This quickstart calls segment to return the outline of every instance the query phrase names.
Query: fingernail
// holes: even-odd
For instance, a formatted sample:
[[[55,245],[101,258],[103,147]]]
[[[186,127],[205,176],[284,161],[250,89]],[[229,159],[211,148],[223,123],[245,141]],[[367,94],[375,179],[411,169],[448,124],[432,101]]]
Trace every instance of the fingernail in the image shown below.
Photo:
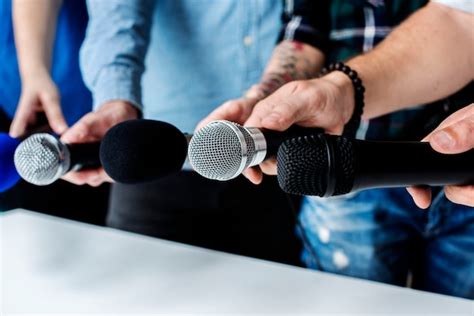
[[[455,141],[453,137],[448,133],[445,131],[439,131],[434,134],[431,139],[435,142],[441,147],[447,149],[451,148],[455,145]]]

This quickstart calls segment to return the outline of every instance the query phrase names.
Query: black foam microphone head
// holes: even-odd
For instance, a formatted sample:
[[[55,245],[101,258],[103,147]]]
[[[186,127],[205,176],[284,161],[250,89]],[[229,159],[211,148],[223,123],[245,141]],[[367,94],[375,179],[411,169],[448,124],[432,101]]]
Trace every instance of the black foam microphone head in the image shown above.
[[[152,181],[181,170],[187,155],[187,141],[185,135],[173,125],[164,122],[151,120],[132,120],[118,124],[109,130],[102,141],[100,151],[100,160],[107,174],[117,182],[131,184]]]
[[[281,188],[288,193],[300,195],[327,196],[345,194],[351,191],[354,180],[354,160],[353,143],[346,138],[321,134],[319,135],[298,137],[284,142],[280,147],[277,155],[278,181]]]

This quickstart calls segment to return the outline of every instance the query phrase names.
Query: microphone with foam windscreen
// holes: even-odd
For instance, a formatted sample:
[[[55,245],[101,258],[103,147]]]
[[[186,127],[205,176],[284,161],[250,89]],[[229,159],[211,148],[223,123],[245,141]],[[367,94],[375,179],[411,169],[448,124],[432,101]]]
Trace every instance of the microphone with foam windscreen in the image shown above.
[[[251,127],[244,127],[236,123],[228,121],[221,120],[212,122],[200,129],[192,138],[189,144],[188,154],[189,160],[194,170],[206,178],[215,180],[226,181],[234,178],[238,176],[246,169],[259,164],[269,157],[276,155],[278,148],[283,141],[299,136],[318,134],[323,131],[320,129],[315,129],[293,126],[284,132],[269,131]]]
[[[282,144],[277,154],[278,181],[281,187],[285,192],[293,194],[326,197],[340,195],[368,188],[403,187],[418,185],[427,185],[434,186],[474,184],[474,150],[459,154],[441,154],[432,149],[429,143],[416,142],[366,141],[322,134],[314,136],[301,137],[289,140]]]
[[[142,120],[132,120],[121,123],[115,126],[108,131],[102,141],[100,152],[100,158],[103,166],[106,172],[111,178],[120,183],[131,184],[152,181],[181,170],[186,158],[188,140],[185,134],[171,124],[159,121],[140,119]]]
[[[20,143],[20,140],[12,137],[5,133],[0,133],[0,192],[4,192],[12,187],[20,180],[20,176],[17,171],[15,167],[14,160],[14,154],[17,147]]]
[[[14,157],[14,161],[17,171],[24,180],[35,185],[42,186],[51,184],[70,171],[79,171],[79,170],[96,168],[100,166],[99,153],[100,143],[68,144],[64,144],[58,139],[51,134],[43,133],[38,133],[27,138],[17,147]]]

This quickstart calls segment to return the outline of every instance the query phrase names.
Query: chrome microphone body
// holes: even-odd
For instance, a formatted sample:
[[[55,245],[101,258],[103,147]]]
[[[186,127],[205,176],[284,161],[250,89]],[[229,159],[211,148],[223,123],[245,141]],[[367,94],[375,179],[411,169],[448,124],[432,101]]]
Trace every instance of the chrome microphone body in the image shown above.
[[[321,129],[311,129],[294,126],[284,132],[266,131],[251,127],[244,127],[236,123],[228,121],[221,120],[212,122],[200,129],[192,138],[189,144],[188,155],[189,161],[194,170],[206,178],[215,180],[224,181],[230,180],[237,177],[247,168],[258,165],[270,157],[276,155],[278,148],[283,141],[299,136],[310,135],[321,133]]]
[[[48,185],[54,182],[70,171],[76,171],[88,168],[92,168],[100,166],[99,155],[99,143],[95,143],[71,145],[67,145],[61,142],[55,137],[49,134],[43,133],[38,133],[27,138],[16,148],[14,159],[16,169],[22,178],[26,181],[35,185],[42,186]]]

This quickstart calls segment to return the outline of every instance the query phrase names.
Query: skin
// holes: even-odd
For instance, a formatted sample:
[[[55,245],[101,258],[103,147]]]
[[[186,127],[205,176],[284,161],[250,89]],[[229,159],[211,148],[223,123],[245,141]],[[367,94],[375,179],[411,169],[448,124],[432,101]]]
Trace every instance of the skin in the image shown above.
[[[78,122],[65,132],[61,138],[64,143],[83,143],[100,141],[108,130],[117,124],[127,120],[138,118],[139,114],[137,108],[128,102],[118,100],[103,104],[99,109],[86,115]],[[78,172],[70,172],[63,177],[63,179],[77,185],[82,185],[87,184],[91,186],[96,187],[105,182],[114,182],[106,173],[103,168],[91,170],[86,170]]]
[[[430,3],[424,8],[419,10],[392,32],[382,43],[369,53],[361,55],[347,62],[349,66],[357,71],[366,89],[363,119],[368,119],[444,98],[457,91],[474,79],[474,55],[471,50],[474,39],[474,20],[473,15],[435,3]],[[310,127],[320,127],[333,134],[340,134],[351,116],[354,108],[354,93],[351,82],[346,75],[340,72],[333,72],[319,79],[293,81],[284,85],[268,97],[255,104],[252,110],[246,109],[242,111],[229,108],[227,103],[225,110],[217,109],[214,113],[222,112],[228,115],[211,115],[212,119],[232,119],[232,113],[239,113],[239,121],[244,121],[245,116],[250,112],[244,124],[248,126],[282,131],[294,124]],[[262,179],[262,171],[268,174],[276,174],[276,165],[274,161],[266,161],[257,168],[249,169],[244,175],[254,183],[260,183]],[[451,188],[447,197],[452,198]]]
[[[446,119],[431,133],[423,141],[429,141],[433,149],[441,153],[448,154],[455,154],[464,152],[474,148],[474,103],[454,113]],[[464,205],[474,207],[474,185],[469,185],[465,186],[446,186],[444,190],[447,198],[455,203]],[[431,202],[431,190],[427,188],[412,187],[408,189],[416,204],[420,208],[425,209],[429,207]]]
[[[37,113],[44,112],[53,131],[58,134],[63,134],[68,127],[61,110],[59,91],[52,79],[50,74],[52,50],[56,26],[56,21],[62,1],[58,0],[13,0],[13,18],[16,47],[22,84],[22,91],[17,110],[10,129],[10,136],[15,137],[22,136],[37,123]]]
[[[217,120],[226,120],[236,122],[243,126],[251,115],[254,108],[258,103],[268,97],[272,99],[274,93],[276,94],[283,85],[298,80],[303,80],[315,77],[321,69],[324,62],[324,54],[319,50],[309,45],[303,43],[292,41],[284,41],[276,46],[269,62],[259,83],[252,86],[245,94],[242,98],[228,101],[215,110],[198,124],[196,130],[198,130],[212,121]],[[265,169],[267,165],[272,169],[272,165],[267,161],[259,166],[245,170],[243,174],[251,181],[256,184],[260,183],[263,177],[260,168]],[[293,89],[290,84],[286,89]]]

